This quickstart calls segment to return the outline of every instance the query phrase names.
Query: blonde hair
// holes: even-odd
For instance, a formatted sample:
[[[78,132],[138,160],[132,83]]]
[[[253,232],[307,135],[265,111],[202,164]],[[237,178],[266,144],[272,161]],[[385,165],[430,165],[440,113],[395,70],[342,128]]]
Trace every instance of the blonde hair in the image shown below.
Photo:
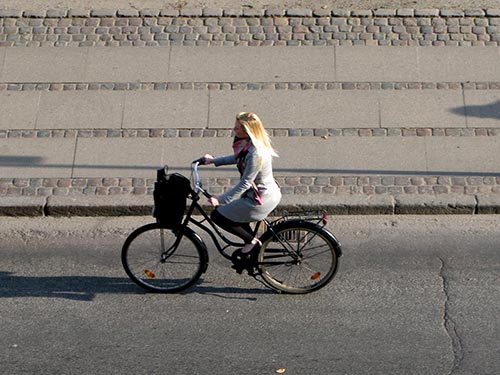
[[[276,157],[278,157],[277,153],[272,146],[271,141],[269,135],[264,127],[262,122],[258,116],[254,113],[250,112],[241,112],[236,115],[236,119],[241,125],[249,136],[253,144],[257,150],[257,154],[259,155],[259,167],[261,166],[262,160],[262,156],[266,154]]]

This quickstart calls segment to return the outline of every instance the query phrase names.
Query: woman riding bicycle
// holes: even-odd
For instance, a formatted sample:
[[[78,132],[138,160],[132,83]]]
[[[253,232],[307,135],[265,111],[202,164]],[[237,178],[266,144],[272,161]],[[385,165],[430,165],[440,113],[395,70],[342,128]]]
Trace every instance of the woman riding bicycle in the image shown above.
[[[204,157],[205,164],[225,165],[236,164],[241,176],[239,183],[225,193],[218,196],[213,196],[208,200],[212,206],[216,207],[211,216],[212,220],[222,228],[244,240],[245,245],[240,251],[243,256],[248,256],[257,252],[261,244],[248,223],[263,220],[273,210],[277,207],[281,199],[281,190],[274,179],[272,169],[272,157],[278,156],[272,145],[268,134],[258,116],[250,112],[242,112],[237,114],[234,129],[235,137],[233,143],[233,154],[221,157],[214,157],[208,153]]]
[[[216,158],[208,154],[191,164],[193,182],[186,197],[191,202],[187,212],[182,212],[181,225],[176,225],[160,220],[139,227],[128,236],[122,248],[121,259],[127,275],[138,285],[149,291],[165,293],[180,292],[194,285],[207,270],[209,257],[206,245],[195,229],[202,230],[211,237],[218,252],[233,263],[232,267],[239,275],[245,270],[253,277],[261,276],[264,284],[280,292],[300,294],[316,291],[329,283],[335,275],[338,265],[338,258],[342,253],[340,244],[333,234],[326,229],[327,217],[326,212],[290,212],[270,222],[266,217],[280,202],[281,192],[273,177],[272,168],[272,157],[277,155],[260,120],[255,114],[246,112],[237,114],[234,130],[233,154]],[[219,196],[212,196],[202,187],[198,170],[199,164],[213,164],[217,165],[237,164],[242,179],[232,188]],[[231,254],[225,250],[241,246],[241,242],[230,241],[215,224],[244,240],[244,246]],[[256,230],[251,229],[250,222],[264,220],[266,229],[260,238],[255,237]],[[158,184],[173,180],[172,184],[186,178],[177,174],[160,175]],[[210,216],[199,203],[201,192],[215,208]],[[166,202],[164,208],[175,212],[174,207]],[[195,211],[201,215],[201,219],[192,215]]]

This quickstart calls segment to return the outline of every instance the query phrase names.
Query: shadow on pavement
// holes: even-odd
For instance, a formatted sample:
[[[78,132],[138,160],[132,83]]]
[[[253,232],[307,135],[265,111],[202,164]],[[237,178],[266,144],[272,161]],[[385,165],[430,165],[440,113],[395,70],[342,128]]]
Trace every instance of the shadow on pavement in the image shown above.
[[[458,115],[464,115],[464,112],[466,117],[488,118],[495,119],[500,119],[500,100],[490,104],[482,105],[467,105],[464,107],[458,107],[451,109],[451,112]]]
[[[204,285],[202,281],[201,283],[199,283],[193,288],[181,294],[187,294],[194,293],[222,298],[223,299],[235,299],[242,300],[255,301],[258,299],[255,297],[249,297],[245,295],[253,294],[258,295],[274,294],[278,293],[266,287],[259,289],[255,288],[249,289],[238,287],[213,287]]]
[[[0,298],[35,297],[62,298],[83,301],[91,301],[99,294],[144,294],[127,278],[88,276],[17,276],[8,272],[0,272]]]
[[[291,174],[320,175],[375,175],[398,176],[432,176],[436,175],[443,176],[463,176],[468,177],[479,176],[500,177],[500,172],[462,171],[454,171],[432,170],[425,171],[405,170],[380,170],[374,169],[370,170],[356,169],[331,169],[309,168],[280,168],[278,167],[273,169],[276,176],[285,177]],[[0,156],[0,166],[14,166],[18,168],[32,168],[36,165],[37,166],[48,168],[73,168],[75,171],[81,168],[92,169],[121,170],[152,170],[151,176],[156,175],[152,172],[160,168],[156,166],[115,165],[80,165],[58,164],[40,164],[41,157],[24,157]],[[169,166],[170,172],[186,172],[184,176],[188,176],[187,172],[191,172],[189,167]],[[233,168],[229,168],[219,167],[218,172],[228,172],[234,175],[235,171]],[[499,100],[498,117],[500,120],[500,102]],[[287,175],[280,176],[280,172]]]
[[[130,279],[123,277],[85,276],[17,276],[9,272],[0,272],[0,298],[44,297],[47,298],[60,298],[79,301],[92,301],[98,294],[123,294],[138,295],[148,293],[134,284]],[[202,280],[197,285],[189,289],[182,293],[183,295],[194,294],[193,293],[218,297],[226,299],[239,299],[256,300],[256,298],[248,297],[249,294],[274,294],[272,290],[264,288],[260,289],[256,288],[224,287],[225,286],[217,287],[204,285]]]
[[[40,165],[43,159],[42,157],[36,156],[16,156],[2,155],[4,156],[0,156],[0,165],[5,166],[27,166]]]

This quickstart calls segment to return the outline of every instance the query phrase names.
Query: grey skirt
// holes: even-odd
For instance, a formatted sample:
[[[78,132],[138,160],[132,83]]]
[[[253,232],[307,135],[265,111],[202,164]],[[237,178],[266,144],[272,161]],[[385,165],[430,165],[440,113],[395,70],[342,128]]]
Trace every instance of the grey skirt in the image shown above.
[[[241,197],[226,204],[218,206],[218,211],[225,217],[235,222],[244,223],[259,221],[267,217],[278,205],[281,199],[281,192],[279,186],[276,184],[271,186],[266,186],[266,188],[259,187],[263,202],[261,205],[256,202],[254,190],[251,189],[247,190]]]

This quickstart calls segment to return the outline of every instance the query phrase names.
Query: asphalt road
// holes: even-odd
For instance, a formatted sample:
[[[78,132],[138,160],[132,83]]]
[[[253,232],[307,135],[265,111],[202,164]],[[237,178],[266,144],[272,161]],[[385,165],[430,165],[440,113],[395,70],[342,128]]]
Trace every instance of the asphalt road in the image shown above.
[[[301,296],[279,295],[267,289],[253,279],[235,274],[224,259],[211,252],[211,263],[200,284],[182,295],[145,294],[126,278],[120,263],[120,248],[126,234],[150,218],[3,219],[0,234],[0,372],[6,374],[222,374],[275,374],[279,370],[294,374],[497,374],[500,367],[500,251],[500,216],[406,217],[402,216],[338,217],[329,226],[345,246],[338,275],[329,286],[315,293]]]

